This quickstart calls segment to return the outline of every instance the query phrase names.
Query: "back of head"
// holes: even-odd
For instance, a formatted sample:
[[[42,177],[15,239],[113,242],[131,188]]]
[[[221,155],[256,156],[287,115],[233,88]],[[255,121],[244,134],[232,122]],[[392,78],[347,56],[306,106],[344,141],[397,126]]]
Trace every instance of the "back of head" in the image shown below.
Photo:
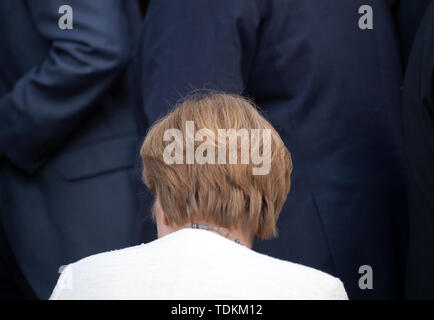
[[[144,168],[143,173],[144,182],[158,200],[170,224],[177,226],[199,219],[211,222],[222,227],[238,227],[256,234],[263,239],[276,235],[276,222],[290,188],[290,176],[292,169],[291,157],[279,135],[268,121],[263,118],[251,102],[239,96],[226,94],[209,94],[192,96],[183,101],[167,115],[154,124],[148,133],[141,149]]]

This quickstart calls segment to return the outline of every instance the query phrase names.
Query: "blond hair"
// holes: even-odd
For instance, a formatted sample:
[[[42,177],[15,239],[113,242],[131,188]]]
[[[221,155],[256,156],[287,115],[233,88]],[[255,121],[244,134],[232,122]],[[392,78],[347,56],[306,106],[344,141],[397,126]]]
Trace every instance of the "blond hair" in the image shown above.
[[[276,224],[279,214],[289,192],[292,167],[291,157],[279,135],[268,121],[263,118],[251,102],[239,96],[226,94],[208,94],[192,96],[182,102],[167,115],[155,123],[150,129],[140,151],[143,162],[143,179],[145,184],[159,201],[170,225],[180,226],[199,218],[222,227],[238,227],[252,232],[263,239],[277,235]],[[195,130],[205,128],[215,133],[220,129],[267,129],[271,130],[270,171],[264,175],[254,175],[252,171],[254,164],[250,162],[246,164],[209,164],[193,164],[179,163],[169,164],[163,160],[163,153],[169,142],[162,140],[166,130],[175,129],[185,133],[187,121],[194,121]],[[197,141],[192,141],[195,147],[199,146]],[[259,147],[265,150],[261,141]],[[240,155],[242,151],[239,147],[237,151]],[[228,144],[227,140],[222,144]]]

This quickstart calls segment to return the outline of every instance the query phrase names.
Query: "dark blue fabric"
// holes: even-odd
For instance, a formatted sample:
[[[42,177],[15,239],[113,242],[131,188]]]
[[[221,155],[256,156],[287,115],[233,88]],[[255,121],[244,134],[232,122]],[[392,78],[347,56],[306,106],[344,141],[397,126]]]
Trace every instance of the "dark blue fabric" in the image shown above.
[[[399,8],[397,16],[398,20],[399,35],[401,55],[404,67],[408,65],[407,64],[415,36],[418,30],[420,23],[424,16],[426,9],[433,0],[399,0]]]
[[[286,0],[224,0],[218,1],[206,0],[172,1],[151,1],[144,24],[140,50],[136,63],[136,82],[139,87],[142,123],[151,123],[168,111],[179,98],[197,89],[212,89],[243,94],[252,97],[279,131],[293,157],[292,189],[278,223],[280,237],[275,240],[256,243],[255,249],[273,256],[316,267],[341,278],[351,298],[391,298],[401,296],[403,280],[403,241],[406,212],[405,171],[399,109],[401,77],[399,55],[390,15],[385,1],[360,0]],[[374,16],[374,30],[361,30],[358,26],[359,6],[372,5]],[[360,265],[373,266],[374,290],[361,290],[358,285]]]
[[[105,0],[45,0],[41,1],[19,0],[3,0],[0,9],[0,111],[0,150],[5,153],[7,159],[0,164],[0,207],[1,219],[18,262],[24,274],[40,298],[48,298],[56,282],[59,267],[95,253],[133,245],[139,241],[138,226],[140,221],[135,183],[137,176],[134,170],[139,141],[133,114],[132,96],[127,81],[127,68],[131,59],[141,22],[137,1]],[[61,30],[58,26],[59,6],[69,4],[73,10],[73,30]]]
[[[434,278],[433,274],[434,266],[434,0],[427,9],[416,35],[405,78],[402,103],[405,133],[406,148],[409,167],[408,173],[409,179],[409,242],[406,289],[406,297],[412,299],[434,299]]]

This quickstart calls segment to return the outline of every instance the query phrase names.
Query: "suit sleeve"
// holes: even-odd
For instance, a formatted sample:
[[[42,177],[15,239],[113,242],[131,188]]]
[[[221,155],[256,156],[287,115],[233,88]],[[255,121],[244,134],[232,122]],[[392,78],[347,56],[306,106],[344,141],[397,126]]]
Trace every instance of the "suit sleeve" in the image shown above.
[[[187,0],[183,1],[171,0],[151,1],[146,15],[139,54],[138,79],[142,111],[147,121],[152,123],[167,112],[176,101],[193,91],[205,89],[224,91],[241,94],[244,90],[253,64],[254,54],[256,50],[256,37],[260,21],[260,16],[256,1],[248,0]]]
[[[98,100],[124,68],[130,57],[127,26],[121,0],[58,0],[36,1],[28,0],[26,3],[37,32],[50,44],[49,52],[44,60],[21,77],[10,92],[0,99],[0,149],[12,163],[28,173],[32,173],[46,161],[54,151],[62,145],[68,136],[78,128]],[[61,30],[58,25],[60,5],[69,4],[73,10],[73,30]]]

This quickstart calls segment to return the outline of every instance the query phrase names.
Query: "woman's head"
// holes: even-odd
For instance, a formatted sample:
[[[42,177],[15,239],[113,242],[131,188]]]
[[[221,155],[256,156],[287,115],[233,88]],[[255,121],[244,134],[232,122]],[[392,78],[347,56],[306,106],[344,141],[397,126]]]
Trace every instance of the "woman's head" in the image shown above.
[[[256,234],[262,239],[276,236],[276,222],[290,188],[290,176],[292,169],[291,157],[278,134],[267,120],[262,117],[252,103],[240,96],[225,94],[209,94],[190,97],[178,105],[167,115],[155,123],[149,131],[140,152],[143,160],[143,180],[157,200],[158,209],[163,211],[169,225],[177,227],[200,220],[227,228],[235,227]]]

